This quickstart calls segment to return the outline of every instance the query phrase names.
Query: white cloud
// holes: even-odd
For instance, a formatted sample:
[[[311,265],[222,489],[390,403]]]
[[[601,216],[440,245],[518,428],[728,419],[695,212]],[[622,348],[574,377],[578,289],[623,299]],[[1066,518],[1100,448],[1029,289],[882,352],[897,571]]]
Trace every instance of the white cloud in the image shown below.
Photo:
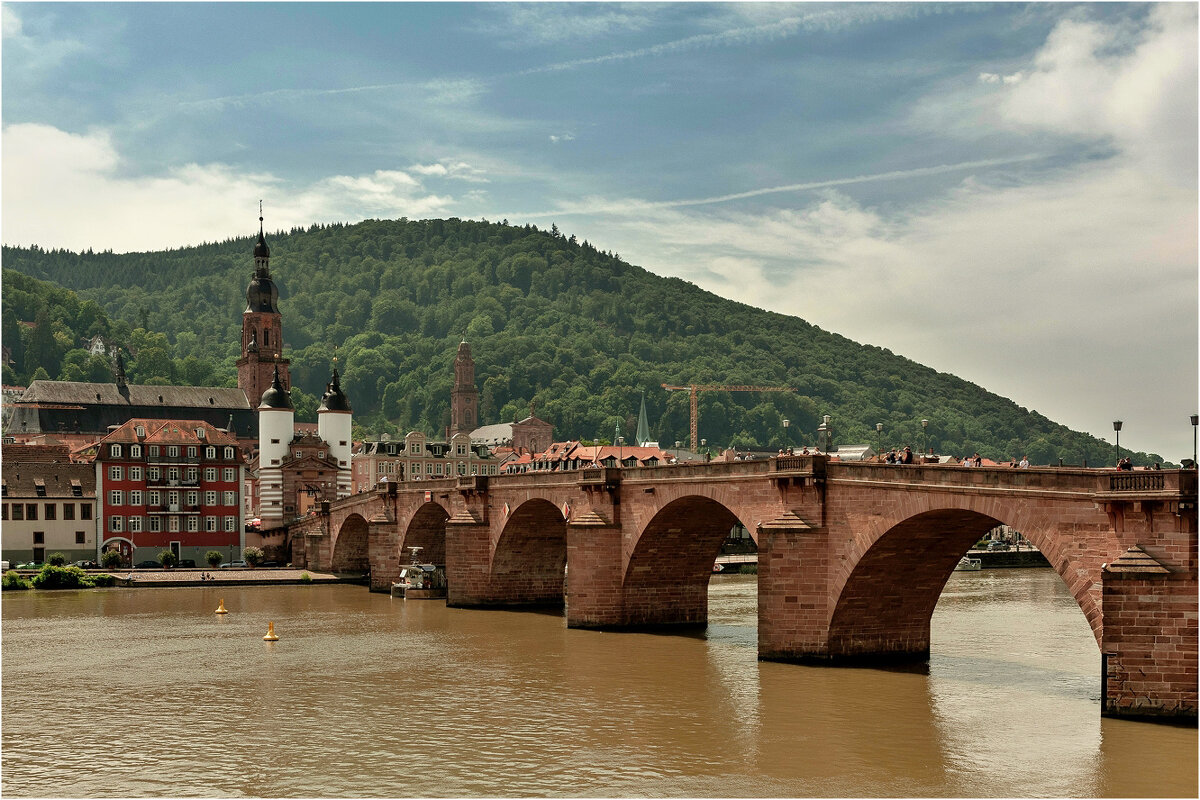
[[[476,183],[485,183],[490,182],[484,171],[464,161],[443,160],[432,164],[415,164],[409,167],[409,171],[422,175],[436,177],[442,177]]]
[[[258,198],[267,199],[269,226],[280,229],[323,221],[350,221],[379,216],[423,217],[443,213],[453,199],[427,191],[420,180],[401,170],[378,170],[365,175],[333,175],[303,186],[288,185],[269,173],[249,173],[221,164],[186,164],[159,175],[132,177],[121,175],[121,160],[107,132],[99,130],[84,134],[71,134],[46,125],[22,124],[3,128],[4,179],[3,183],[4,243],[80,249],[147,250],[222,239],[250,230]]]
[[[0,30],[4,39],[15,38],[22,35],[22,23],[20,18],[10,4],[0,5]]]
[[[561,142],[566,142],[573,141],[576,137],[570,133],[564,133],[562,134],[553,134],[549,135],[549,138],[552,143],[557,144]]]

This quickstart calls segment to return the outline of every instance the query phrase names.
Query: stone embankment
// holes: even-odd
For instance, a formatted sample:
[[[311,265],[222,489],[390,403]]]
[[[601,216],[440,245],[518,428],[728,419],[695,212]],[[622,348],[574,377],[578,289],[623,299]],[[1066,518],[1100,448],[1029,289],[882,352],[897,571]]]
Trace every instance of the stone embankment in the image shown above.
[[[160,569],[87,570],[91,574],[112,574],[118,579],[117,586],[138,587],[223,586],[324,584],[339,583],[366,584],[366,577],[360,574],[339,574],[289,568],[260,568],[256,569]],[[37,574],[37,570],[19,570],[23,577],[30,577]]]

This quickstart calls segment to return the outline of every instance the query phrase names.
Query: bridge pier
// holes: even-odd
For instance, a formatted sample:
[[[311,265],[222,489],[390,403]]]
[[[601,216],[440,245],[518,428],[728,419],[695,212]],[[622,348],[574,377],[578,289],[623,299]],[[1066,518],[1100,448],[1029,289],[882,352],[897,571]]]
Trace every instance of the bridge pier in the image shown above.
[[[1185,573],[1172,573],[1135,547],[1103,571],[1102,712],[1104,716],[1163,720],[1178,719],[1195,723],[1197,716],[1197,580]]]
[[[620,527],[611,525],[599,515],[592,513],[570,522],[567,527],[568,570],[566,583],[568,627],[598,629],[623,627],[622,577],[624,560],[622,554],[623,535]]]
[[[828,661],[828,622],[830,614],[828,590],[829,550],[828,530],[811,526],[792,513],[760,524],[758,528],[758,651],[760,659],[782,661]]]
[[[451,607],[480,607],[496,604],[490,580],[490,528],[486,522],[481,522],[468,512],[459,512],[445,521],[447,596],[447,605]]]

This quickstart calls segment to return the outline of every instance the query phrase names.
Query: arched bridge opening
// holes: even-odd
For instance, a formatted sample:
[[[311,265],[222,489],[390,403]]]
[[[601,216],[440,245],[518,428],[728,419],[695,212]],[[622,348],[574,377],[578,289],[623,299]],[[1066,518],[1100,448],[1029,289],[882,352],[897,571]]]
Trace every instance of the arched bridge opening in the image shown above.
[[[345,519],[338,532],[334,545],[331,563],[331,570],[336,573],[366,573],[369,569],[369,527],[367,522],[361,515],[353,514]]]
[[[632,627],[674,625],[703,625],[707,623],[708,603],[708,586],[715,560],[732,529],[742,524],[735,514],[719,502],[703,496],[688,496],[671,501],[656,513],[641,533],[625,570],[622,591],[624,624]]]
[[[505,522],[492,556],[490,578],[492,591],[500,604],[562,608],[564,601],[567,555],[566,521],[561,511],[552,503],[543,499],[534,499],[523,503],[511,512]]]
[[[448,512],[441,506],[431,501],[421,506],[414,514],[405,531],[397,556],[399,565],[411,563],[414,559],[412,548],[421,548],[416,551],[415,559],[420,562],[444,565],[446,557],[446,521],[449,517]]]

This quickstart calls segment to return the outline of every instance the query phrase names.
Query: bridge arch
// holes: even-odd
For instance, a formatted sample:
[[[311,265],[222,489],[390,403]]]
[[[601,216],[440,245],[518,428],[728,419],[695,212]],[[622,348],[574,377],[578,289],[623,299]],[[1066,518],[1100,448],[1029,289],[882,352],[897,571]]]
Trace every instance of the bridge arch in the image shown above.
[[[720,547],[734,525],[742,524],[737,515],[721,502],[703,495],[688,495],[671,500],[659,509],[640,532],[625,569],[622,590],[625,621],[632,626],[687,624],[702,625],[707,622],[708,584]]]
[[[494,591],[506,598],[506,604],[563,606],[564,600],[567,554],[567,539],[566,520],[559,508],[546,499],[532,499],[524,502],[509,513],[494,547],[491,560],[490,581]]]
[[[975,508],[970,499],[918,512],[854,538],[844,561],[847,565],[832,587],[835,596],[828,629],[828,653],[831,658],[871,657],[928,658],[931,618],[942,592],[960,558],[991,529],[1003,523],[1012,526],[1040,550],[1066,584],[1089,623],[1099,644],[1102,620],[1095,581],[1082,579],[1077,566],[1072,564],[1057,527],[1023,511],[1020,505],[1007,509],[990,502],[986,509]]]
[[[331,562],[332,572],[366,573],[369,569],[369,526],[365,518],[358,514],[351,514],[342,522],[334,541]]]
[[[409,547],[422,547],[416,556],[420,562],[444,565],[446,557],[446,521],[450,515],[441,505],[433,502],[426,502],[415,511],[403,533],[396,556],[401,564],[408,563],[411,559]]]

